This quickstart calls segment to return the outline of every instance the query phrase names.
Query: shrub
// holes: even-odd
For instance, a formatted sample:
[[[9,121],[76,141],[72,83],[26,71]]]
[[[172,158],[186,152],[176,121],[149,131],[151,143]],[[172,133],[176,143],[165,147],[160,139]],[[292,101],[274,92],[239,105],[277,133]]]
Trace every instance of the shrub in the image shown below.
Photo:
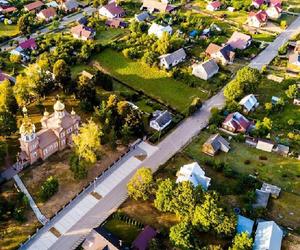
[[[39,195],[42,201],[46,201],[47,200],[52,196],[58,191],[59,184],[57,179],[52,176],[50,176],[42,185],[40,189]]]

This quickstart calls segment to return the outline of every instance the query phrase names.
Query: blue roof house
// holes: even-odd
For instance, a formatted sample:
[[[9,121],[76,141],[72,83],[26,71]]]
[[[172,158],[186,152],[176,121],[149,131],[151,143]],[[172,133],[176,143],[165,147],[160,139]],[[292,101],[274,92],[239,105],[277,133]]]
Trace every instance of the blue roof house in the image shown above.
[[[254,222],[254,221],[250,219],[240,215],[238,215],[237,225],[236,232],[237,230],[237,234],[241,234],[241,233],[245,232],[250,236],[252,233]]]

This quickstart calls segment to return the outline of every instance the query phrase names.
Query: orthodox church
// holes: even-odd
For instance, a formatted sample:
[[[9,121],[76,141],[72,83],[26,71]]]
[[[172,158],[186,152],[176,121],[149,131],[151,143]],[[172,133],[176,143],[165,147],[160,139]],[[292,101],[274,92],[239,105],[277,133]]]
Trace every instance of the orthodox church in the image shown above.
[[[54,106],[54,113],[50,114],[45,110],[44,114],[41,120],[42,129],[37,132],[34,124],[33,124],[28,116],[26,108],[23,108],[24,118],[19,130],[21,137],[19,138],[20,142],[21,152],[19,155],[19,157],[22,163],[27,163],[31,164],[35,162],[39,159],[44,160],[56,152],[64,150],[68,146],[72,144],[72,134],[77,134],[79,128],[80,118],[73,109],[71,113],[68,113],[65,109],[65,105],[58,99]]]

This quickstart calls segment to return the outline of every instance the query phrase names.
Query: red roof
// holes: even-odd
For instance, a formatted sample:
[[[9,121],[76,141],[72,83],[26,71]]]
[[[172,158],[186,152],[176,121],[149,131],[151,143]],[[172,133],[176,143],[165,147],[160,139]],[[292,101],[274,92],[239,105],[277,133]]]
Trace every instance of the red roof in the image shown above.
[[[31,38],[23,42],[19,43],[19,46],[23,49],[35,49],[37,46],[34,38]]]
[[[13,12],[17,10],[17,8],[15,7],[2,7],[2,12],[7,13]]]
[[[222,6],[222,3],[218,1],[214,1],[210,3],[209,4],[215,9],[216,9]]]
[[[9,79],[7,75],[3,74],[0,70],[0,82],[4,81],[5,79]]]
[[[125,11],[119,6],[114,2],[112,2],[104,6],[111,14],[115,16],[116,15],[121,15],[125,13]]]
[[[282,5],[280,4],[282,4],[282,0],[271,0],[270,3],[270,4],[274,6],[278,4]]]
[[[262,0],[253,0],[252,3],[255,3],[260,6],[266,1]]]
[[[264,11],[260,10],[259,12],[255,13],[256,12],[251,12],[249,13],[249,17],[251,17],[255,16],[258,20],[260,22],[266,22],[268,17],[267,13]]]
[[[236,112],[228,115],[223,123],[230,123],[231,126],[238,132],[242,132],[247,131],[249,127],[251,124],[251,122],[244,117],[244,116],[237,112]]]
[[[26,5],[23,7],[29,11],[34,10],[34,9],[42,7],[44,4],[44,3],[40,1],[36,1],[34,2]]]
[[[48,18],[56,16],[56,11],[53,7],[49,7],[49,8],[43,10],[38,13],[40,13],[46,18]]]

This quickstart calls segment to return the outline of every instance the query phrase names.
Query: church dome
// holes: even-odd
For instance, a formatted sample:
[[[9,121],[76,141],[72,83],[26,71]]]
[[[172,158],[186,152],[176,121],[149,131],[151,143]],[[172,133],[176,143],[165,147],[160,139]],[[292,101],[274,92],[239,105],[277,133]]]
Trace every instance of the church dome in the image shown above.
[[[71,115],[74,116],[76,115],[76,113],[72,107]]]
[[[27,116],[25,117],[24,117],[22,125],[21,125],[19,130],[21,135],[30,135],[34,133],[35,133],[35,126]]]
[[[65,109],[65,105],[59,100],[57,100],[57,101],[54,105],[54,110],[57,111],[63,111]]]
[[[49,116],[49,112],[45,109],[44,114],[43,113],[44,117],[48,117]]]

